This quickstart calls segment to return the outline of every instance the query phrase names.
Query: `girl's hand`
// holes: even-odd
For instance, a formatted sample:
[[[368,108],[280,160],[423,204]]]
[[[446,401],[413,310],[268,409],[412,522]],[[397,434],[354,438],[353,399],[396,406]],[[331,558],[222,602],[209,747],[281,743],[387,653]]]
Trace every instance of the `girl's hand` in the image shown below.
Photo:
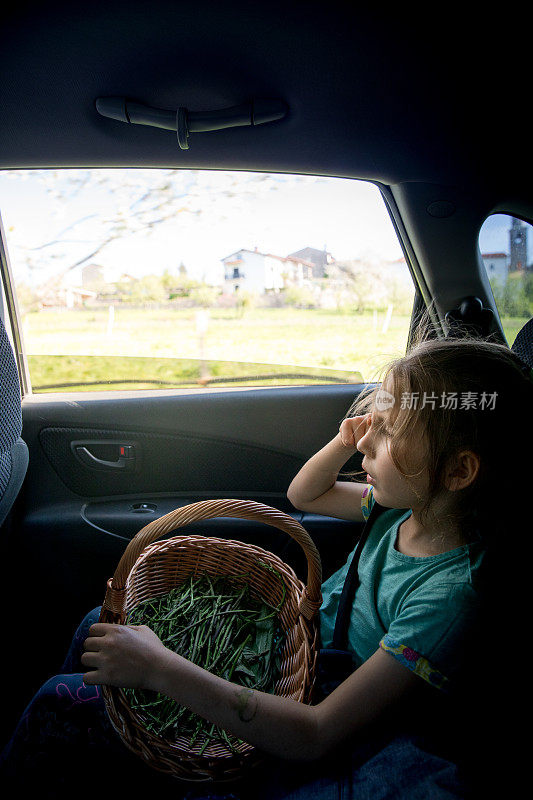
[[[342,444],[347,447],[357,448],[357,443],[366,433],[371,420],[371,413],[368,414],[344,419],[339,428],[339,433]]]
[[[112,685],[124,688],[153,688],[160,663],[165,661],[170,652],[152,630],[147,626],[120,625],[104,623],[94,623],[89,630],[89,636],[85,641],[81,663],[92,670],[82,676],[86,684]]]

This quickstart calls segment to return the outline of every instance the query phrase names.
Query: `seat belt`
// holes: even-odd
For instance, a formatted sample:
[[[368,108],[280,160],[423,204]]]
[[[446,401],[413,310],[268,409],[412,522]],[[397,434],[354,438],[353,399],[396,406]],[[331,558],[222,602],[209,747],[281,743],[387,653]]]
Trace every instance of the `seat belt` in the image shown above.
[[[358,567],[362,551],[367,540],[371,528],[376,520],[387,508],[380,505],[374,501],[370,514],[365,524],[360,538],[357,545],[346,576],[337,611],[332,644],[333,649],[340,650],[346,650],[348,646],[348,633],[351,614],[359,581]]]
[[[320,649],[317,663],[316,692],[316,700],[319,701],[336,689],[354,670],[353,654],[348,650],[348,633],[350,621],[356,590],[359,584],[358,566],[361,554],[372,526],[378,517],[388,509],[375,502],[372,508],[356,547],[346,576],[337,611],[332,644],[330,648]]]

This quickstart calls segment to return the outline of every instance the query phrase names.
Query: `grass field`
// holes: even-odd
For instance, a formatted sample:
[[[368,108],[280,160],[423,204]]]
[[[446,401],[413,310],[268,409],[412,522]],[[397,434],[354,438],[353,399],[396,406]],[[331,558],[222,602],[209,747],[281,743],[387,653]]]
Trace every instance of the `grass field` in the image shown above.
[[[49,309],[27,314],[24,320],[25,344],[34,391],[72,390],[131,389],[197,385],[211,377],[219,385],[237,385],[315,382],[374,380],[387,362],[405,351],[410,315],[393,315],[384,331],[385,313],[354,315],[333,311],[286,308],[259,308],[249,310],[240,318],[233,309],[210,309],[207,329],[202,342],[197,329],[196,310],[175,308],[141,309],[118,307],[111,316],[108,309],[55,310]],[[511,344],[525,319],[504,320],[507,337]],[[310,371],[306,379],[300,377],[306,370]]]

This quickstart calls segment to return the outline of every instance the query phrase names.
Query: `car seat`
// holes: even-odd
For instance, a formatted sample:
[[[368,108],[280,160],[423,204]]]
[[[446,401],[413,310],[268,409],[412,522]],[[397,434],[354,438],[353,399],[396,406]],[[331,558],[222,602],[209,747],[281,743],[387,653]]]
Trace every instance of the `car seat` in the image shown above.
[[[520,359],[532,369],[533,369],[533,316],[521,329],[517,335],[511,349],[518,355]]]
[[[28,464],[28,447],[21,437],[22,425],[21,397],[18,373],[13,351],[1,318],[0,319],[0,526],[2,525],[16,498],[24,479]]]

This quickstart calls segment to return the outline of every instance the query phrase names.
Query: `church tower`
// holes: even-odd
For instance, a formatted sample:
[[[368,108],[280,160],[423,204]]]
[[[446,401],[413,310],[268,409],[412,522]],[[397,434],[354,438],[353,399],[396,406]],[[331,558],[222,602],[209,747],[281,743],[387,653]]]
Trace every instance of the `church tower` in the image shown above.
[[[511,228],[509,229],[510,245],[510,271],[523,270],[527,269],[527,226],[518,219],[513,217]]]

